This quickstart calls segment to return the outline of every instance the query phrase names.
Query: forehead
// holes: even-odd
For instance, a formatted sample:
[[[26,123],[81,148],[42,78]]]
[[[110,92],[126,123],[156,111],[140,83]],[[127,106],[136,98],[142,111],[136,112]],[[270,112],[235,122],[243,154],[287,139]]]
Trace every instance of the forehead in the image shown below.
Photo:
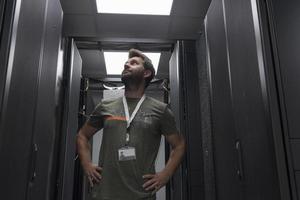
[[[141,57],[135,56],[130,58],[126,61],[128,62],[132,61],[136,61],[140,63],[144,62],[143,61],[143,59]]]

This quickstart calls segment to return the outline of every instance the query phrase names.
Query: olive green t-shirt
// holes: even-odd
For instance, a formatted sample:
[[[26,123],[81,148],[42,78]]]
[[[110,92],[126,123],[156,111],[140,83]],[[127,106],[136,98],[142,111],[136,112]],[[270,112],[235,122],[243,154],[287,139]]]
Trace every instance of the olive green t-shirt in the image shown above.
[[[93,188],[92,197],[97,200],[130,200],[147,199],[151,200],[155,199],[155,194],[151,194],[151,191],[146,191],[142,186],[145,181],[142,176],[146,174],[155,174],[155,162],[161,139],[161,135],[178,134],[173,114],[167,105],[150,97],[146,97],[131,124],[130,129],[130,137],[129,146],[135,147],[136,156],[136,160],[119,161],[118,156],[118,150],[125,146],[126,134],[126,121],[124,108],[122,98],[111,100],[104,100],[98,104],[88,120],[88,124],[99,129],[103,128],[103,135],[99,158],[99,164],[103,169],[101,182]],[[127,98],[130,116],[139,100],[138,99]]]

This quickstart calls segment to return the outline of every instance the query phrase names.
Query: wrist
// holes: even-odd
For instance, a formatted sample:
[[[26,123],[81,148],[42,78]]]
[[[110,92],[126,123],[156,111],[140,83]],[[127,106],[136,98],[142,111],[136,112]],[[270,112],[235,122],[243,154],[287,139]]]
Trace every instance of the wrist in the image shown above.
[[[84,162],[83,164],[82,162],[82,166],[85,170],[86,169],[92,166],[92,162]]]
[[[165,174],[164,175],[170,179],[173,173],[169,170],[165,168],[161,173]]]

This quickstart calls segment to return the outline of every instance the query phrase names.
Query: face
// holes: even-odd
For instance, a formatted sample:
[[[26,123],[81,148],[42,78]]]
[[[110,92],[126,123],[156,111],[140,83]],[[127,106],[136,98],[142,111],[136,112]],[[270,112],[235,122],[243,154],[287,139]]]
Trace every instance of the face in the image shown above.
[[[131,57],[133,58],[129,58],[124,65],[124,69],[121,75],[122,75],[122,80],[132,79],[137,80],[142,80],[144,77],[144,73],[145,69],[143,65],[143,61],[142,58],[138,57]]]

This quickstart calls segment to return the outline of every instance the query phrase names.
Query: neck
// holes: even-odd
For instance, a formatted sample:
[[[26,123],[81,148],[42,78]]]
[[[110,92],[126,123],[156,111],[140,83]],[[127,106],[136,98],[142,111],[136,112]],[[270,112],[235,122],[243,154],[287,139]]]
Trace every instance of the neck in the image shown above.
[[[127,85],[126,87],[125,85],[125,97],[132,98],[141,98],[144,94],[144,85],[135,86],[131,86]]]

